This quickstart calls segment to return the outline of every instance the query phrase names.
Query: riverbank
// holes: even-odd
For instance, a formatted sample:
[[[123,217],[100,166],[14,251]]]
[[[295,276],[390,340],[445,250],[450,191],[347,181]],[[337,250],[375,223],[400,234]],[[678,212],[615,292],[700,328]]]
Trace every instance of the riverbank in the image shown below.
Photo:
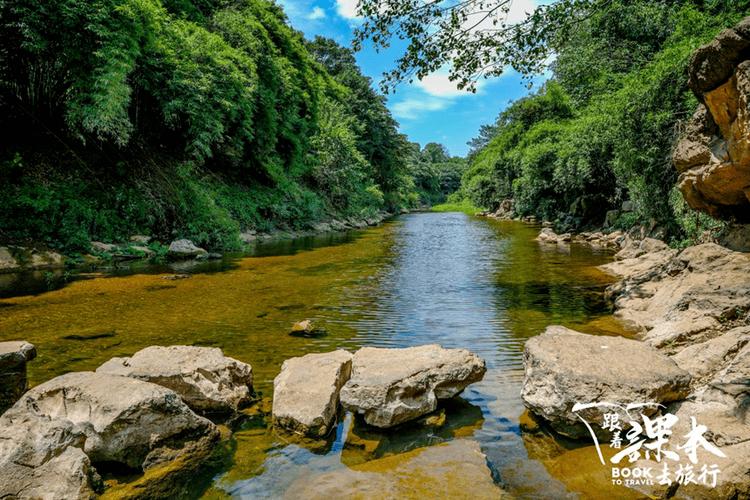
[[[601,266],[602,270],[617,277],[618,281],[607,288],[606,297],[613,304],[614,316],[639,333],[640,341],[672,360],[676,366],[690,377],[689,393],[666,405],[664,412],[678,417],[674,435],[680,437],[690,430],[689,423],[693,417],[708,429],[710,442],[718,448],[723,456],[710,458],[722,472],[718,486],[710,492],[716,498],[736,498],[750,495],[750,429],[747,410],[750,391],[750,254],[734,251],[713,243],[694,245],[681,250],[671,248],[662,241],[650,238],[637,239],[622,233],[575,235],[558,235],[546,227],[537,239],[541,245],[568,245],[575,242],[618,249],[614,262]],[[666,486],[643,485],[638,488],[645,494],[666,495]],[[679,494],[702,494],[699,485],[683,484],[678,487]]]
[[[207,251],[185,239],[178,239],[171,242],[158,241],[146,235],[132,235],[127,242],[107,242],[93,241],[89,243],[89,253],[81,254],[65,254],[37,243],[30,243],[26,245],[0,245],[0,274],[30,271],[51,271],[67,269],[81,269],[92,270],[122,263],[137,264],[143,262],[155,263],[180,260],[205,260],[221,258],[221,253]],[[306,229],[277,229],[270,231],[247,230],[240,233],[239,238],[243,246],[241,251],[248,251],[260,243],[270,243],[365,228],[375,226],[395,215],[389,212],[381,211],[367,217],[353,217],[332,219],[313,223]],[[405,209],[400,213],[409,213]]]

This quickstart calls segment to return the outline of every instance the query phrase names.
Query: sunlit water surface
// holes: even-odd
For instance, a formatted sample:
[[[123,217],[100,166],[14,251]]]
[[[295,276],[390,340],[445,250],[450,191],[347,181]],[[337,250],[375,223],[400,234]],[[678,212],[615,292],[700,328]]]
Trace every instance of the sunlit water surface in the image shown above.
[[[486,456],[494,480],[506,491],[523,498],[593,497],[605,493],[608,481],[591,448],[553,439],[546,433],[525,433],[518,426],[524,409],[519,396],[523,377],[522,354],[524,342],[551,324],[561,324],[589,333],[622,334],[621,328],[612,318],[600,294],[611,278],[596,269],[611,256],[582,246],[541,246],[534,241],[538,228],[514,222],[501,222],[453,213],[423,213],[403,216],[376,228],[345,234],[266,245],[250,257],[232,257],[196,268],[146,267],[137,272],[116,270],[106,275],[79,276],[61,288],[41,293],[40,288],[61,282],[58,276],[6,276],[0,278],[0,340],[25,339],[38,345],[39,356],[29,367],[33,384],[69,371],[92,370],[113,356],[127,356],[148,345],[184,344],[221,347],[226,354],[253,365],[256,390],[266,398],[272,397],[272,382],[285,358],[340,348],[355,350],[363,346],[402,347],[431,343],[468,348],[487,360],[488,371],[483,381],[470,387],[456,400],[443,405],[435,422],[421,422],[384,433],[370,429],[357,419],[342,416],[334,434],[325,442],[311,443],[273,432],[269,418],[254,419],[235,433],[236,447],[231,466],[213,476],[210,486],[194,490],[197,496],[277,497],[302,480],[314,485],[316,473],[344,469],[458,438],[477,440]],[[311,317],[325,324],[330,335],[315,340],[287,336],[292,322]],[[164,279],[175,273],[191,272],[189,279]],[[398,467],[384,473],[399,474]]]

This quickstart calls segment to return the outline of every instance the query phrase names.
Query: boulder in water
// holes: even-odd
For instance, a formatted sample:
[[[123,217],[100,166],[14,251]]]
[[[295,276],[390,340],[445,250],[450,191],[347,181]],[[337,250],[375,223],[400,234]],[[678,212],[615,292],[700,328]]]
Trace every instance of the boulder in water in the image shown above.
[[[208,420],[193,413],[175,392],[158,385],[131,378],[101,373],[87,372],[73,372],[55,378],[31,389],[3,416],[10,419],[25,418],[24,414],[54,421],[70,421],[85,437],[84,450],[92,462],[117,462],[133,468],[140,468],[151,452],[162,446],[178,448],[186,442],[216,433],[216,427]]]
[[[307,337],[315,337],[325,335],[327,334],[327,330],[310,319],[306,319],[293,324],[289,335]]]
[[[175,391],[190,408],[200,413],[230,413],[236,411],[251,401],[253,380],[252,366],[226,356],[219,348],[191,346],[151,346],[137,352],[131,357],[113,358],[97,368],[96,372],[129,377],[157,384]]]
[[[204,249],[197,246],[190,240],[186,239],[180,239],[171,242],[168,249],[168,256],[173,259],[190,259],[207,254],[208,252]]]
[[[417,347],[394,349],[365,347],[355,353],[352,364],[352,376],[341,392],[341,401],[344,408],[362,415],[367,423],[376,427],[387,428],[419,417],[435,410],[439,399],[447,399],[459,394],[467,386],[482,379],[486,370],[485,361],[465,349],[446,349],[438,345],[425,345]]]
[[[11,341],[7,342],[0,342],[0,415],[15,403],[27,389],[27,378],[26,363],[36,357],[36,350],[33,344],[22,341]]]
[[[575,438],[587,436],[589,432],[573,410],[575,403],[611,403],[624,406],[631,403],[655,403],[638,411],[651,416],[657,409],[656,405],[684,399],[688,394],[691,377],[671,359],[645,343],[620,337],[587,335],[559,326],[549,326],[544,333],[527,340],[524,351],[525,376],[522,392],[523,402],[530,411],[547,421],[559,433]],[[603,412],[621,413],[621,421],[628,422],[625,413],[609,408],[582,409],[578,414],[596,428],[601,422]]]
[[[341,387],[347,382],[351,374],[352,356],[348,351],[337,350],[329,353],[311,354],[286,360],[282,366],[281,373],[274,379],[274,392],[272,413],[275,425],[297,433],[318,437],[326,435],[335,419],[337,411]]]

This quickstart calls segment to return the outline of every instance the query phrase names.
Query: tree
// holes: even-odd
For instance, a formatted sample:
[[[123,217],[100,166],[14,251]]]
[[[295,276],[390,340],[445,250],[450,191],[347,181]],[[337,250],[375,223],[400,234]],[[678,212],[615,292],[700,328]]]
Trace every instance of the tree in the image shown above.
[[[560,0],[548,5],[541,5],[520,21],[507,18],[513,0],[432,0],[425,2],[418,0],[360,0],[358,11],[365,19],[355,34],[355,48],[361,48],[364,40],[371,40],[376,49],[387,48],[393,37],[408,40],[406,51],[398,60],[395,68],[386,73],[382,86],[387,91],[403,80],[420,79],[447,65],[451,80],[455,80],[459,88],[474,90],[478,78],[500,75],[508,66],[526,76],[538,72],[548,64],[550,55],[577,24],[605,8],[610,0]]]

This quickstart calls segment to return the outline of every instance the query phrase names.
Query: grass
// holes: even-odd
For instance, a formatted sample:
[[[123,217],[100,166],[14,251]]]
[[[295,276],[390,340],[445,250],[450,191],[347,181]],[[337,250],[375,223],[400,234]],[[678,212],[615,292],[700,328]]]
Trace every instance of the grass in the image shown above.
[[[469,215],[473,215],[484,210],[484,209],[475,206],[468,200],[463,200],[459,202],[449,203],[445,203],[433,206],[430,211],[437,212],[461,212],[465,213]]]

